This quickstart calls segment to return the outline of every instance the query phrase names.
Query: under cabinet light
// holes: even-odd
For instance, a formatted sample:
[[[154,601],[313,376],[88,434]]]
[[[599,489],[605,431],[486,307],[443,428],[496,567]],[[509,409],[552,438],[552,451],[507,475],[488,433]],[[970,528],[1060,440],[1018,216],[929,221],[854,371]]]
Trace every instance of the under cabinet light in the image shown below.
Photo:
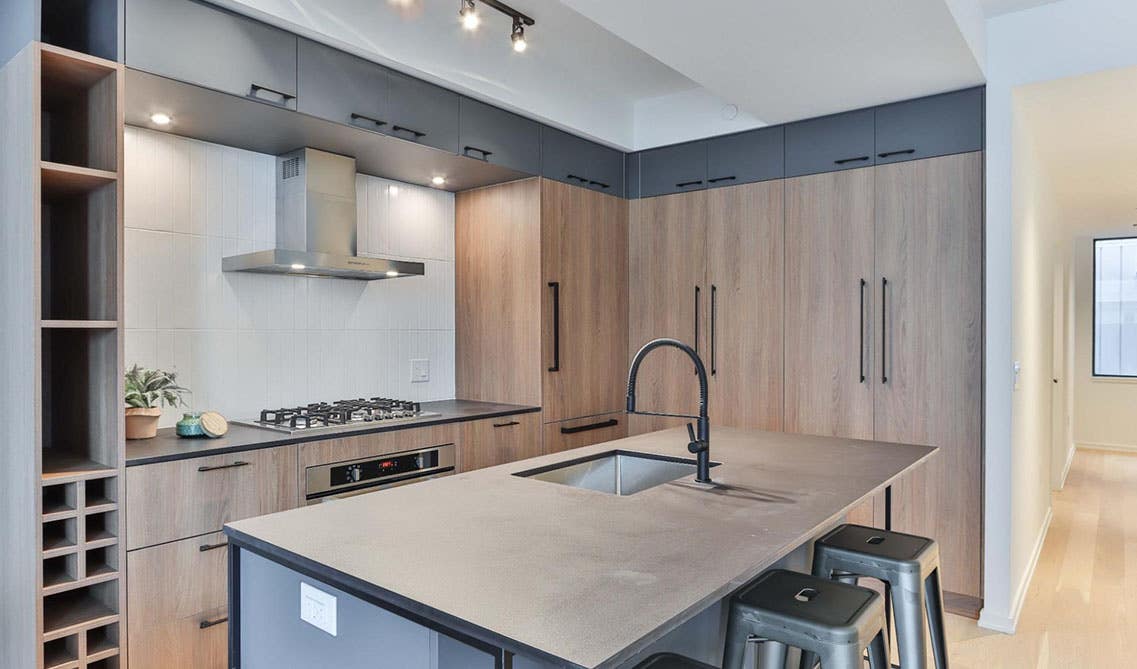
[[[150,118],[151,122],[156,125],[163,126],[169,125],[172,121],[172,117],[165,113],[158,112],[151,115]]]

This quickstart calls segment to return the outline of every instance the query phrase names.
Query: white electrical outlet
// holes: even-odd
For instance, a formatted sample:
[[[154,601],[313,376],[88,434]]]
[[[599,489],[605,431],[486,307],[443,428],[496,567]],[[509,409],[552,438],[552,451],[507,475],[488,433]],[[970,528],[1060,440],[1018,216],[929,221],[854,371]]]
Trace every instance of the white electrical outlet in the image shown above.
[[[411,383],[421,383],[429,381],[429,359],[411,359]]]
[[[302,582],[300,586],[300,619],[318,628],[333,636],[337,636],[337,616],[336,607],[337,601],[335,596]]]

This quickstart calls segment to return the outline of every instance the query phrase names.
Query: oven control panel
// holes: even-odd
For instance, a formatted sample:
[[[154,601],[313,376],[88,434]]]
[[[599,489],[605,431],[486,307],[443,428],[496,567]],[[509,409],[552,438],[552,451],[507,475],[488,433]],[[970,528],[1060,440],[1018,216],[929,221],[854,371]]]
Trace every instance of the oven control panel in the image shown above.
[[[306,481],[305,496],[309,501],[332,495],[337,495],[363,489],[378,489],[400,485],[419,479],[433,477],[443,473],[455,471],[455,444],[443,445],[396,453],[306,467]]]
[[[342,465],[332,467],[329,472],[330,485],[339,486],[406,474],[426,469],[438,467],[438,451],[426,451]]]

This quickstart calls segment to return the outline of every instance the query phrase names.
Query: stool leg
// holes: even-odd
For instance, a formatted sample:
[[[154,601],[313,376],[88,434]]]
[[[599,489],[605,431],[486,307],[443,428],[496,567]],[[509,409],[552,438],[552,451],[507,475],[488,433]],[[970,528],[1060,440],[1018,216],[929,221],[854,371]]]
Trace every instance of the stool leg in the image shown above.
[[[759,669],[785,669],[787,658],[787,646],[780,642],[770,640],[766,640],[759,643],[758,648],[758,665]]]
[[[750,636],[750,627],[739,613],[732,610],[729,616],[724,652],[723,669],[743,669],[748,637]]]
[[[924,669],[928,666],[924,639],[925,621],[924,591],[922,579],[916,574],[901,576],[892,588],[893,601],[897,632],[897,641],[900,664],[905,669]]]
[[[822,669],[863,669],[863,655],[861,650],[855,645],[850,645],[843,648],[834,648],[823,652],[821,659],[821,665]]]
[[[870,669],[890,669],[890,664],[888,651],[885,640],[885,637],[882,631],[875,636],[868,649]]]
[[[819,658],[816,652],[801,650],[801,658],[799,666],[799,669],[814,669],[818,662]]]
[[[942,591],[937,567],[933,569],[925,580],[925,603],[931,641],[936,669],[948,669],[948,661],[944,620]]]

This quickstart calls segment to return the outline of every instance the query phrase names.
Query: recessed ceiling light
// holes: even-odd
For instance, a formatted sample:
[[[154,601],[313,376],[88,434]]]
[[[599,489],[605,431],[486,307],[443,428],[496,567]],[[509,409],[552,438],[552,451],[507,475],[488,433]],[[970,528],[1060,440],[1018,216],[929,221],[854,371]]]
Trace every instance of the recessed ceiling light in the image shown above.
[[[514,20],[511,38],[514,51],[520,53],[524,52],[527,48],[527,42],[524,35],[524,27],[520,19],[516,18]]]
[[[468,30],[474,30],[480,25],[480,18],[477,13],[474,0],[462,0],[461,8],[459,14],[463,27]]]
[[[155,124],[160,126],[164,126],[168,125],[172,122],[172,118],[169,114],[158,112],[160,113],[155,113],[150,116],[150,120]]]
[[[303,270],[307,267],[303,264],[295,263],[290,266],[292,270]]]
[[[433,185],[437,186],[441,186],[446,183],[446,179],[442,176],[434,176],[431,181]]]
[[[386,272],[386,276],[389,277],[395,277],[399,276],[399,272],[394,270],[390,270]]]

